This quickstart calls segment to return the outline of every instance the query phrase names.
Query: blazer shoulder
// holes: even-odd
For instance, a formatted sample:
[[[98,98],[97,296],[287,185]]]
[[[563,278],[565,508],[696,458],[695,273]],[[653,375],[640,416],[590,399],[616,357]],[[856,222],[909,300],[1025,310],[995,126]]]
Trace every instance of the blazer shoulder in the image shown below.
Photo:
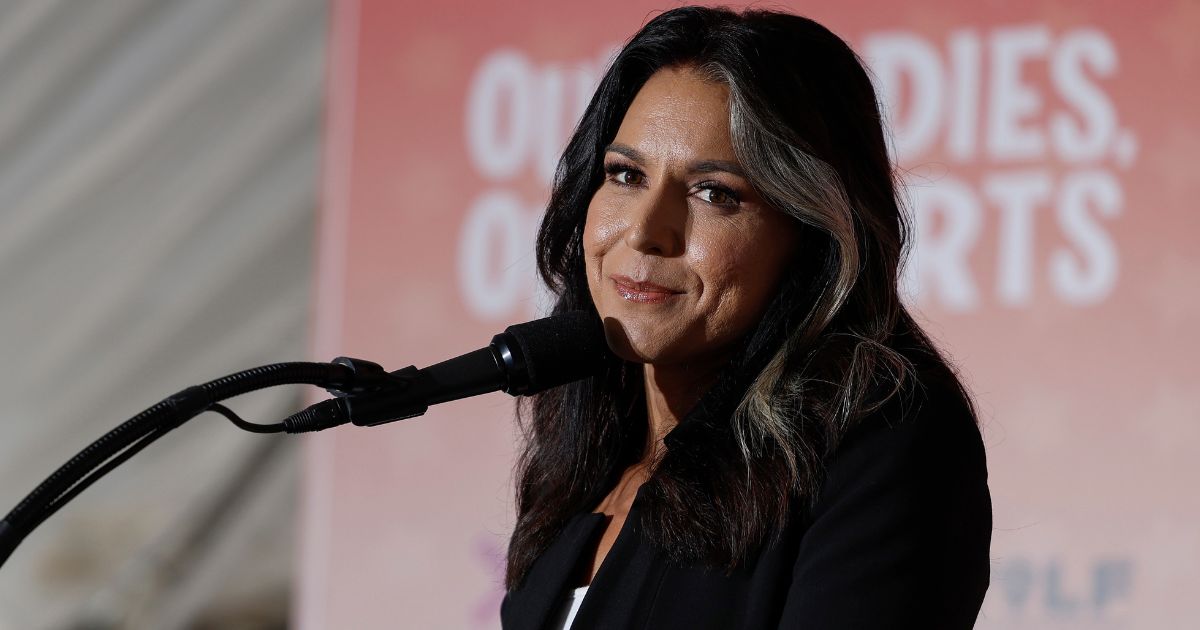
[[[802,531],[788,598],[780,627],[899,628],[971,628],[989,583],[992,516],[983,443],[971,406],[958,389],[934,379],[917,389],[907,401],[899,400],[868,416],[847,433],[826,467],[826,477]]]
[[[842,493],[853,488],[902,487],[908,492],[919,494],[908,498],[923,504],[949,499],[947,491],[977,495],[987,494],[986,452],[974,405],[955,377],[943,366],[932,370],[920,369],[911,383],[875,412],[863,418],[844,435],[838,447],[826,463],[826,478],[817,501],[818,510]]]

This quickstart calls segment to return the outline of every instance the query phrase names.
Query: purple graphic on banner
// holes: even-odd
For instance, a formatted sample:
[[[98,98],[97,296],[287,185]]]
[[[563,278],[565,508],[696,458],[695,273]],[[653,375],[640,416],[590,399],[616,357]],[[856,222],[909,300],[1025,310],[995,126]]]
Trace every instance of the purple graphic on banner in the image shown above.
[[[473,551],[474,555],[493,577],[494,588],[481,595],[477,600],[472,610],[471,619],[476,628],[493,628],[497,620],[499,608],[504,595],[505,551],[495,535],[489,532],[477,534],[473,542]]]

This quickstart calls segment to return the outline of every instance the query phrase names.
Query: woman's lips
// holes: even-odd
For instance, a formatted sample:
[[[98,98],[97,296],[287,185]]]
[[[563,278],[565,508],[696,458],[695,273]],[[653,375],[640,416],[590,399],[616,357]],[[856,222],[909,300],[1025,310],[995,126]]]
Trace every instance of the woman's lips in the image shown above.
[[[611,277],[617,291],[625,300],[642,303],[661,303],[681,293],[681,292],[649,282],[642,282],[636,281],[626,276],[615,275]]]

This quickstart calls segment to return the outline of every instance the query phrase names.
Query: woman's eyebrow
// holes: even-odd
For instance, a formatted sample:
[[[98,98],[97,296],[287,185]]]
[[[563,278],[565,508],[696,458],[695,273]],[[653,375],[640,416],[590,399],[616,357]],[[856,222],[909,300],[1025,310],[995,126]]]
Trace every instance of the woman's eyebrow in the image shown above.
[[[716,172],[726,172],[742,178],[748,178],[740,165],[736,162],[725,160],[702,160],[689,165],[688,174],[700,174]],[[643,154],[633,147],[620,143],[613,142],[605,148],[605,152],[615,152],[637,163],[641,164],[645,162]]]
[[[743,178],[747,178],[745,173],[739,164],[735,162],[724,160],[703,160],[692,164],[688,170],[689,174],[701,174],[722,171]]]
[[[642,154],[634,148],[624,144],[614,142],[605,147],[605,152],[614,152],[622,155],[635,162],[640,163],[644,161]]]

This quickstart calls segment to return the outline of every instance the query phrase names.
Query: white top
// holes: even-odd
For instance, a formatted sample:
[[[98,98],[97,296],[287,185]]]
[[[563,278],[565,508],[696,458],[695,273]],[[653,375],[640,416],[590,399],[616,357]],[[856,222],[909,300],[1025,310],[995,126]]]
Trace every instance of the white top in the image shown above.
[[[562,599],[562,604],[554,621],[555,622],[548,627],[558,629],[565,630],[569,629],[579,609],[588,589],[588,585],[574,589]]]

